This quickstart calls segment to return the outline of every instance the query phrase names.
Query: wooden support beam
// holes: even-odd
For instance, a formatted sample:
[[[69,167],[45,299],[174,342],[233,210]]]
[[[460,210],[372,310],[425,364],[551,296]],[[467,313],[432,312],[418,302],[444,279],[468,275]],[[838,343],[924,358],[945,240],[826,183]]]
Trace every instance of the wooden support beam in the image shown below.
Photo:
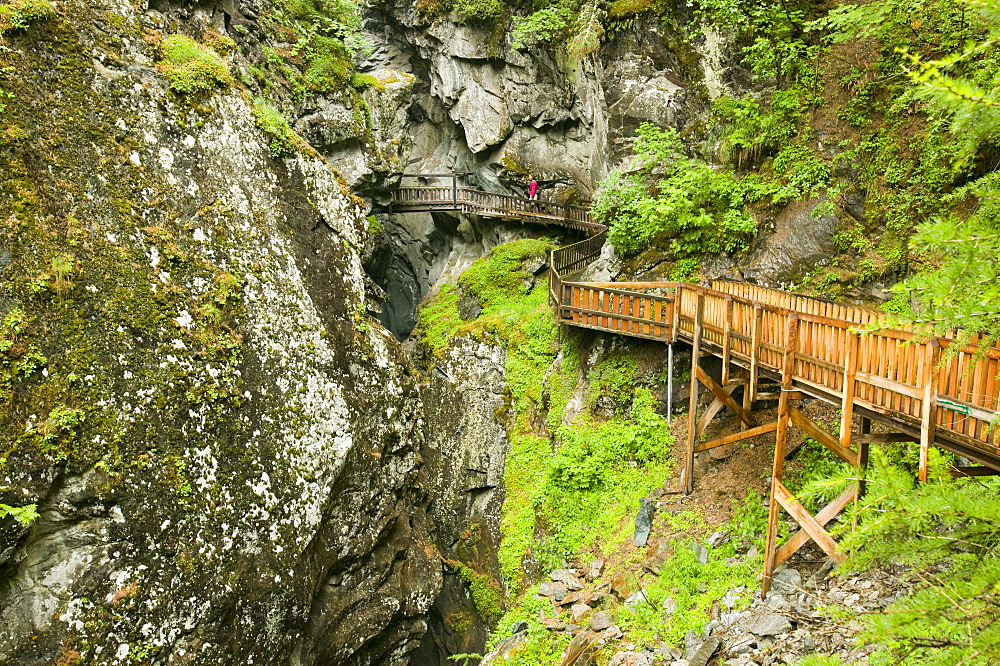
[[[838,564],[842,563],[846,558],[845,554],[838,548],[836,542],[785,487],[780,481],[775,480],[775,495],[778,502],[785,510],[805,531],[808,535],[832,560]]]
[[[896,442],[919,441],[919,437],[914,436],[906,433],[881,433],[879,434],[856,434],[852,435],[851,441],[856,444],[883,444]]]
[[[688,437],[684,471],[685,476],[684,480],[685,492],[689,495],[693,490],[694,456],[696,443],[699,436],[697,425],[697,412],[699,385],[696,371],[692,371],[691,375]],[[697,300],[692,348],[692,360],[693,370],[700,370],[699,363],[701,346],[705,299],[704,294],[698,293]]]
[[[802,412],[795,408],[791,408],[790,413],[790,417],[792,422],[843,460],[852,465],[857,466],[857,455],[851,449],[842,447],[839,440],[822,428]]]
[[[779,502],[777,498],[785,460],[785,452],[790,415],[790,409],[788,392],[792,387],[795,358],[798,344],[798,315],[793,312],[788,316],[785,334],[785,344],[781,383],[782,389],[779,401],[773,465],[771,479],[771,491],[769,503],[769,515],[766,535],[765,558],[761,592],[762,598],[766,597],[771,585],[776,562],[777,525],[779,517]]]
[[[858,484],[852,484],[843,491],[838,497],[816,514],[815,521],[820,527],[824,527],[850,503],[856,499],[858,491]],[[785,562],[811,538],[806,530],[800,529],[778,551],[776,555],[776,566]]]
[[[755,399],[760,400],[775,400],[780,399],[781,391],[777,392],[758,392]],[[801,400],[806,396],[800,391],[791,390],[787,392],[790,400]]]
[[[950,475],[953,477],[991,476],[996,475],[1000,475],[1000,470],[994,469],[990,467],[980,466],[958,466],[950,469]]]
[[[928,477],[928,462],[929,448],[935,439],[937,404],[937,368],[940,351],[940,344],[936,338],[932,338],[925,346],[925,353],[922,364],[921,378],[923,389],[921,412],[921,426],[919,476],[920,481],[926,482]]]
[[[735,401],[730,395],[738,384],[732,384],[732,390],[727,390],[714,381],[699,365],[696,369],[696,376],[716,397],[745,423],[750,426],[756,426],[757,424],[750,413],[744,410],[742,406]]]
[[[710,449],[739,441],[759,435],[775,431],[777,427],[777,420],[748,430],[732,434],[701,444],[696,447],[696,452],[702,452]]]

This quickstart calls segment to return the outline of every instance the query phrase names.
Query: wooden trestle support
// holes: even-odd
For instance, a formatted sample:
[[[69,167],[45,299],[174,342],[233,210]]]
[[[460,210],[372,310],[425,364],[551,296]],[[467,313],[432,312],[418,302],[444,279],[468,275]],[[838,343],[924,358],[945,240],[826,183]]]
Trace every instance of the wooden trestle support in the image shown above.
[[[806,396],[792,387],[798,341],[799,318],[794,312],[788,317],[779,387],[777,419],[768,423],[759,424],[752,413],[752,404],[760,399],[773,399],[774,393],[761,393],[758,387],[757,342],[754,338],[749,368],[735,366],[728,354],[723,353],[722,380],[718,383],[701,367],[700,359],[711,354],[702,351],[702,319],[704,311],[704,297],[699,297],[694,319],[688,434],[682,481],[685,490],[689,495],[694,489],[695,455],[715,448],[773,432],[775,437],[762,589],[762,596],[767,596],[775,569],[811,540],[835,563],[841,564],[847,556],[824,527],[864,493],[864,477],[870,444],[911,441],[920,443],[919,479],[926,482],[928,471],[928,450],[934,440],[935,426],[930,407],[924,410],[919,438],[906,433],[871,434],[871,419],[860,417],[860,432],[854,433],[854,409],[860,334],[852,331],[848,336],[843,385],[839,436],[833,435],[805,414],[797,405]],[[788,450],[788,433],[793,425],[843,460],[858,469],[858,480],[813,516],[782,483],[785,462],[796,452]],[[935,405],[934,376],[939,360],[940,345],[932,343],[922,361],[920,373],[921,384],[925,387],[919,396],[925,405]],[[741,420],[742,431],[703,442],[703,435],[710,422],[725,406]],[[778,544],[778,523],[782,509],[800,528],[783,544]],[[703,385],[715,398],[702,413],[698,414],[699,390]],[[997,473],[990,468],[956,468],[955,475]],[[732,397],[739,387],[743,388],[741,402]]]

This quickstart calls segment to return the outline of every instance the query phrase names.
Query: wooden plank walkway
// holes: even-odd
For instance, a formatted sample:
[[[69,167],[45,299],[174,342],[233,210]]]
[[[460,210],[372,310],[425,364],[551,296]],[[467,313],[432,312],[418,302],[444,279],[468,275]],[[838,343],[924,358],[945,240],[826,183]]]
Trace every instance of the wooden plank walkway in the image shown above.
[[[941,352],[954,341],[938,337],[925,340],[911,331],[884,329],[867,332],[864,327],[884,320],[881,312],[804,297],[745,283],[714,280],[709,287],[676,282],[602,283],[575,282],[564,278],[598,256],[604,234],[558,250],[551,256],[550,293],[559,321],[566,325],[667,342],[694,342],[697,327],[701,329],[701,350],[747,371],[752,394],[758,377],[782,380],[790,327],[795,327],[794,345],[787,350],[791,357],[791,385],[794,390],[839,406],[852,406],[852,411],[939,446],[1000,470],[1000,435],[989,424],[1000,417],[1000,349],[967,344],[940,364]],[[699,302],[703,311],[698,322]]]
[[[569,279],[599,254],[606,232],[553,252],[550,258],[550,297],[562,324],[669,343],[683,341],[692,344],[693,367],[682,485],[689,494],[693,489],[696,454],[774,431],[775,441],[762,593],[766,597],[775,570],[811,539],[837,564],[846,556],[824,527],[864,491],[864,473],[870,444],[905,441],[920,443],[919,479],[927,481],[929,448],[934,444],[982,465],[953,468],[954,475],[996,474],[1000,467],[1000,391],[1000,350],[995,346],[980,348],[976,339],[956,350],[954,340],[877,327],[885,318],[878,311],[809,298],[745,283],[713,281],[706,287],[676,282],[586,283]],[[859,481],[812,516],[782,483],[789,427],[795,426],[859,471]],[[841,408],[839,431],[831,434],[792,403],[811,396]],[[760,398],[759,381],[769,379],[779,384],[777,421],[758,425],[752,412],[753,403]],[[741,419],[743,431],[704,442],[707,425],[724,406]],[[784,544],[778,545],[778,520],[782,510],[802,528]],[[722,359],[721,384],[700,367],[700,358],[708,353]],[[699,388],[705,386],[715,398],[699,416]],[[872,421],[889,426],[891,433],[871,434]],[[860,417],[860,432],[854,433],[855,417]],[[733,397],[741,389],[741,402]]]
[[[451,211],[498,219],[525,221],[543,224],[551,224],[592,234],[598,234],[607,228],[603,225],[595,222],[592,218],[588,207],[527,199],[510,195],[485,192],[465,185],[466,174],[402,174],[402,180],[422,180],[434,182],[402,185],[393,192],[392,200],[387,212],[392,213]]]
[[[1000,347],[980,345],[977,338],[957,349],[955,340],[879,327],[885,317],[879,311],[800,296],[751,284],[717,280],[704,287],[680,282],[586,283],[571,279],[599,256],[607,235],[606,227],[593,221],[586,207],[556,205],[459,187],[459,175],[447,174],[425,178],[451,178],[451,186],[400,187],[393,199],[392,211],[452,210],[498,218],[555,224],[592,234],[587,240],[557,249],[550,256],[549,292],[560,324],[670,343],[683,341],[692,345],[693,363],[688,431],[682,482],[688,492],[692,492],[696,454],[762,434],[776,433],[762,593],[766,595],[774,570],[811,539],[836,563],[845,557],[824,527],[864,491],[863,473],[870,444],[911,441],[920,445],[919,479],[927,480],[929,447],[938,446],[981,465],[954,467],[954,475],[982,475],[1000,472],[1000,383]],[[860,480],[812,517],[782,483],[788,431],[793,425],[859,470]],[[810,419],[795,403],[808,396],[839,407],[842,419],[835,434]],[[743,421],[743,431],[708,441],[703,437],[709,422],[726,407]],[[778,398],[778,416],[775,422],[758,424],[752,411],[753,403],[764,398]],[[803,528],[779,548],[777,541],[777,523],[781,509]],[[722,359],[722,375],[719,383],[699,366],[704,354]],[[699,415],[699,388],[708,388],[715,400]],[[892,432],[871,434],[872,421],[886,425]],[[760,382],[777,384],[775,392],[760,392]]]

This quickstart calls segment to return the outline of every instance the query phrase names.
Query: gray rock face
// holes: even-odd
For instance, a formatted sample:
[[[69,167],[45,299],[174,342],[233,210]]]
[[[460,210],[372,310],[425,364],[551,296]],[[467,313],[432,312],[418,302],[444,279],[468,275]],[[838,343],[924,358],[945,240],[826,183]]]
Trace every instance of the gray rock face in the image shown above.
[[[773,233],[762,234],[755,242],[739,269],[743,277],[749,281],[773,287],[787,286],[800,280],[817,266],[829,261],[835,250],[832,241],[838,219],[829,213],[817,213],[816,208],[822,202],[815,200],[791,203],[777,216]]]
[[[501,508],[504,500],[503,471],[509,443],[504,428],[493,415],[503,406],[505,381],[505,354],[501,348],[466,339],[455,340],[438,363],[439,370],[432,371],[422,392],[427,440],[423,453],[425,460],[424,470],[431,490],[430,510],[435,523],[434,537],[446,559],[460,561],[480,574],[498,576],[497,551],[500,535]],[[444,582],[446,594],[440,596],[432,609],[427,641],[435,644],[438,653],[443,655],[481,651],[486,639],[486,630],[460,578],[449,575]],[[448,627],[447,619],[457,616],[472,618],[471,629],[463,634]]]
[[[361,664],[399,662],[415,648],[441,583],[440,563],[429,555],[428,497],[418,455],[423,446],[421,395],[403,350],[382,327],[363,318],[366,288],[359,250],[366,240],[364,213],[341,189],[335,170],[314,155],[275,161],[244,97],[215,90],[195,105],[179,100],[153,68],[155,51],[140,38],[144,30],[225,28],[227,11],[208,2],[176,16],[138,12],[131,3],[97,4],[72,1],[63,4],[64,17],[5,40],[19,73],[14,114],[34,138],[28,150],[49,146],[46,159],[22,162],[5,147],[1,158],[25,164],[24,183],[45,196],[46,207],[19,206],[17,235],[0,230],[0,244],[12,254],[3,276],[22,281],[61,253],[73,260],[73,277],[60,298],[4,298],[4,313],[15,307],[47,327],[33,326],[28,338],[47,354],[47,372],[18,379],[17,395],[0,422],[6,456],[0,479],[3,503],[37,503],[41,517],[26,530],[0,523],[0,664],[163,662],[192,665],[230,663]],[[23,437],[50,414],[63,415],[38,438]],[[7,199],[0,203],[0,219],[16,214]],[[113,29],[104,17],[113,10],[122,26]]]

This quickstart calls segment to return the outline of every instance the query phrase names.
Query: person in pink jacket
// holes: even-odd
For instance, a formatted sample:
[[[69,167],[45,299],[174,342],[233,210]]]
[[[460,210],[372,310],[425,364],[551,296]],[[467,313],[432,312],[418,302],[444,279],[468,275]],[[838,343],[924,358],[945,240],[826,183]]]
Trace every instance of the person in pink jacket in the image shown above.
[[[533,175],[529,175],[530,181],[528,191],[529,199],[533,200],[537,199],[538,185],[537,181]]]

